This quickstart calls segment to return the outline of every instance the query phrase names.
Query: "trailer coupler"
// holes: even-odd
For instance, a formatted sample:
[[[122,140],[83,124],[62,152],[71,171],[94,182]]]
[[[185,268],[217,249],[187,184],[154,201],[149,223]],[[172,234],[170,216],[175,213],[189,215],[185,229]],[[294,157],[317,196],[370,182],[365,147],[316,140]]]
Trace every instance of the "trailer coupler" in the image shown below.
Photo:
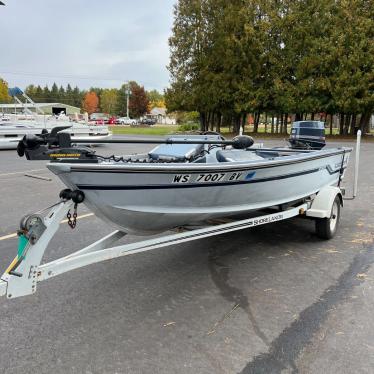
[[[17,255],[1,277],[0,284],[0,297],[6,293],[8,298],[27,295],[35,292],[38,274],[38,269],[40,265],[45,251],[50,241],[58,229],[61,222],[73,206],[75,209],[78,204],[84,201],[84,193],[81,191],[62,190],[60,194],[61,201],[44,210],[49,210],[45,217],[39,213],[32,214],[24,216],[21,220],[18,232],[18,244]]]

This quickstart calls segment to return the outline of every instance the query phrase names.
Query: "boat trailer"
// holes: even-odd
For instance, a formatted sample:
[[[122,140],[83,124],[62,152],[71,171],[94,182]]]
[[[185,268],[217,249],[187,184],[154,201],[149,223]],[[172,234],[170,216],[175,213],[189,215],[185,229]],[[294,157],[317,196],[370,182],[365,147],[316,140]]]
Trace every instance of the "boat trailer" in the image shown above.
[[[202,228],[194,229],[190,231],[183,230],[179,232],[134,243],[111,246],[127,234],[117,230],[86,247],[69,255],[47,263],[41,264],[44,254],[49,243],[57,231],[63,219],[67,216],[69,225],[73,228],[75,227],[77,206],[84,201],[84,193],[78,190],[74,191],[65,190],[60,193],[60,201],[48,209],[46,214],[32,214],[22,218],[18,235],[18,254],[0,278],[0,296],[6,295],[7,298],[15,298],[32,294],[36,292],[38,283],[69,271],[95,263],[178,244],[276,222],[298,216],[314,219],[316,223],[316,234],[323,239],[331,239],[335,234],[339,223],[341,207],[343,206],[343,200],[356,198],[357,189],[360,143],[360,131],[357,138],[354,185],[352,198],[345,197],[345,190],[340,187],[340,181],[338,187],[329,186],[322,189],[315,195],[297,203],[290,203],[277,207],[277,211],[269,214],[217,224],[217,222]]]

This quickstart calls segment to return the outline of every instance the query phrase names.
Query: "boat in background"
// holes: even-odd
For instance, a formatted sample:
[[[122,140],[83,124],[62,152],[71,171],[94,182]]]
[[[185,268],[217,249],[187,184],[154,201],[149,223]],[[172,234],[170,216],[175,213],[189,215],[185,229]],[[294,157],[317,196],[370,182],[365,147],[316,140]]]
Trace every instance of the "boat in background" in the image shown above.
[[[55,115],[47,115],[42,112],[36,103],[19,88],[9,89],[9,93],[15,100],[22,109],[20,113],[8,114],[2,114],[0,117],[0,149],[16,149],[19,142],[26,135],[37,135],[47,131],[50,132],[57,127],[62,127],[66,128],[61,132],[69,133],[72,140],[75,142],[92,140],[96,144],[101,140],[106,140],[111,138],[112,134],[107,125],[92,124],[88,122],[88,115],[83,120],[79,120],[77,114],[73,120],[63,112]],[[21,95],[25,98],[25,102],[23,102],[17,97]],[[30,110],[30,106],[34,108],[34,112]]]
[[[32,119],[29,115],[12,115],[1,119],[0,117],[0,149],[16,149],[18,144],[23,138],[26,135],[36,135],[46,131],[50,132],[57,127],[69,127],[61,131],[70,134],[72,141],[77,142],[91,140],[96,144],[99,140],[106,140],[111,138],[112,134],[106,125],[95,125],[72,121],[66,116],[61,115],[57,117],[53,116],[34,115]]]

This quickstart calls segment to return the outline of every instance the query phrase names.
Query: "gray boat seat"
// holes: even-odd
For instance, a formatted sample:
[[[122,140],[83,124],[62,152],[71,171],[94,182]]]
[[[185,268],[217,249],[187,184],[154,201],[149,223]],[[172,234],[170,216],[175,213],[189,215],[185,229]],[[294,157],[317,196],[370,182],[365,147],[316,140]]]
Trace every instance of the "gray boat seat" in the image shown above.
[[[216,152],[217,161],[222,162],[239,162],[248,161],[263,160],[263,157],[259,156],[255,152],[242,150],[220,150]]]
[[[163,144],[158,146],[148,153],[149,157],[154,160],[167,160],[180,162],[188,160],[196,156],[200,155],[204,148],[204,144]]]

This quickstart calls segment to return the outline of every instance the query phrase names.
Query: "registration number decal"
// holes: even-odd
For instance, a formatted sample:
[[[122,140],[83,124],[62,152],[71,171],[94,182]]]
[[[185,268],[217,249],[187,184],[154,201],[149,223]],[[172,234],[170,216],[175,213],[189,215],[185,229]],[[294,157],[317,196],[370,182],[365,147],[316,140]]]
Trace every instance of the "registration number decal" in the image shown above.
[[[243,172],[236,172],[234,173],[204,173],[195,175],[187,174],[174,175],[172,183],[187,183],[191,182],[198,183],[207,183],[227,181],[235,181],[240,180],[243,175]]]

